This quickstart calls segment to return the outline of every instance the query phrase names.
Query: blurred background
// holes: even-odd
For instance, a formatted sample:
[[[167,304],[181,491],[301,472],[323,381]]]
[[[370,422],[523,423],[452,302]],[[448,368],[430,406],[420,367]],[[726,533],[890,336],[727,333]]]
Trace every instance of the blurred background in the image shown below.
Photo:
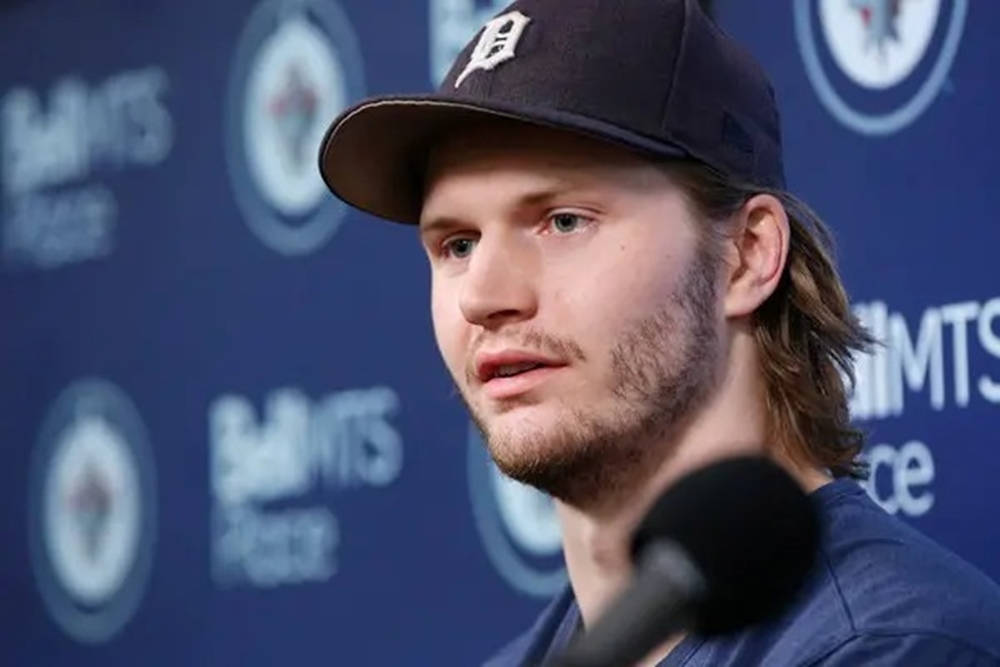
[[[366,94],[432,89],[465,43],[502,4],[471,0],[102,0],[0,1],[0,439],[3,453],[0,568],[0,665],[475,665],[525,627],[564,580],[557,527],[548,500],[499,477],[486,458],[442,367],[430,330],[426,264],[412,229],[369,220],[330,197],[318,177],[315,151],[330,119]],[[997,62],[1000,3],[962,0],[798,0],[778,3],[710,2],[719,23],[752,51],[772,76],[782,111],[789,188],[812,204],[836,232],[841,267],[858,314],[884,344],[858,362],[852,412],[870,434],[868,491],[882,506],[1000,579],[997,479],[1000,474],[1000,257]]]

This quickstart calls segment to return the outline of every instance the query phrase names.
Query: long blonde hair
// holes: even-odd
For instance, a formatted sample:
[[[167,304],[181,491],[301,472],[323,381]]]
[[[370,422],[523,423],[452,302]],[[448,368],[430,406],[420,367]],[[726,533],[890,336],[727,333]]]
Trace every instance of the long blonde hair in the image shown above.
[[[827,227],[807,205],[787,192],[733,182],[700,162],[669,162],[664,167],[681,187],[696,213],[710,223],[707,243],[725,234],[727,224],[750,197],[762,193],[772,194],[783,204],[789,220],[790,234],[787,264],[776,290],[753,314],[753,329],[762,372],[765,380],[769,438],[794,460],[827,468],[836,476],[864,477],[867,469],[858,458],[865,436],[849,422],[848,395],[854,381],[852,355],[869,349],[874,341],[851,312],[847,295],[834,263],[832,237]]]

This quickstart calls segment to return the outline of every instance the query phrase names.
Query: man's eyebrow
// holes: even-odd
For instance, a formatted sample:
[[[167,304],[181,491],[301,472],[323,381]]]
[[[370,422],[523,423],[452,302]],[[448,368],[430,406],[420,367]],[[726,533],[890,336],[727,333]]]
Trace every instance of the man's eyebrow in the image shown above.
[[[439,216],[430,219],[427,223],[422,221],[418,224],[420,237],[423,238],[435,232],[441,232],[468,226],[468,223],[458,218],[447,216]]]
[[[525,194],[518,198],[515,207],[520,208],[525,208],[538,206],[549,203],[551,200],[568,195],[578,194],[593,189],[577,183],[565,181],[558,181],[544,188],[531,192]]]
[[[513,203],[508,214],[514,211],[541,206],[546,204],[559,197],[593,191],[593,187],[566,181],[559,181],[539,189],[522,194]],[[444,215],[432,217],[426,222],[420,221],[419,226],[419,236],[424,237],[431,234],[471,226],[471,222],[453,216]]]

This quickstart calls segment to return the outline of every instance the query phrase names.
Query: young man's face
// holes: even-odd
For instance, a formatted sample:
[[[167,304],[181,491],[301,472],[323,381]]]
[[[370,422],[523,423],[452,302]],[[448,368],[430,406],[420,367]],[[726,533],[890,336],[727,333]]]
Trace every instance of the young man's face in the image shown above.
[[[562,132],[499,123],[458,132],[433,150],[421,222],[421,238],[430,259],[432,279],[432,313],[436,337],[445,362],[501,470],[566,500],[625,482],[667,452],[656,449],[711,390],[719,363],[719,340],[722,317],[717,295],[717,271],[681,194],[663,169],[623,150]]]

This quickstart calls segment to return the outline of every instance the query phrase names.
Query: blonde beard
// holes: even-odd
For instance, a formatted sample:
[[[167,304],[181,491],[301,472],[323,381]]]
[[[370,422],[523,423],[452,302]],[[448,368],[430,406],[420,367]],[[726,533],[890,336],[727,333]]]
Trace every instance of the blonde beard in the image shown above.
[[[715,320],[716,290],[715,285],[716,263],[706,254],[700,253],[668,306],[652,316],[636,321],[611,350],[611,371],[607,385],[607,405],[565,408],[565,414],[553,423],[525,429],[494,429],[466,403],[498,468],[507,475],[572,505],[583,506],[620,495],[643,481],[664,460],[671,455],[670,436],[701,404],[715,383],[715,371],[721,351]]]

